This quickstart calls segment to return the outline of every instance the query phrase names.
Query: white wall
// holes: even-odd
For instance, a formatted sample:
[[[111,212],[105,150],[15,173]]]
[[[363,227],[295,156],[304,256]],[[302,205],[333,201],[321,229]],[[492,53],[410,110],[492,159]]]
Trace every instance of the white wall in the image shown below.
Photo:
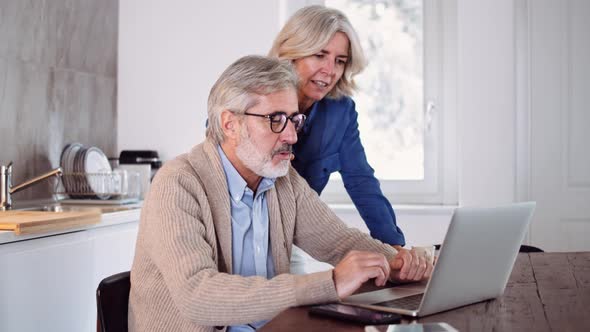
[[[120,0],[118,79],[118,149],[156,149],[165,161],[187,151],[204,139],[207,98],[210,88],[223,70],[232,62],[241,56],[249,54],[266,54],[279,30],[279,1],[233,1],[229,0],[211,1],[177,0]]]
[[[160,1],[122,0],[120,5],[118,137],[119,149],[156,149],[165,160],[184,152],[204,138],[204,125],[206,117],[206,101],[209,89],[223,69],[240,56],[251,53],[264,54],[269,47],[282,21],[299,7],[317,1],[303,0],[290,0],[257,2],[221,1],[214,4],[186,0]],[[457,84],[457,95],[445,96],[450,105],[457,104],[456,123],[446,123],[447,128],[456,128],[458,141],[444,139],[456,145],[445,147],[445,151],[458,151],[459,201],[460,205],[485,205],[512,201],[514,197],[515,163],[514,47],[513,22],[513,0],[458,0],[445,2],[447,19],[446,27],[458,30],[444,35],[454,39],[444,44],[454,49],[446,51],[446,68],[456,69],[449,84]],[[416,243],[441,242],[450,218],[448,213],[439,211],[428,214],[410,212],[396,207],[400,224],[408,236],[408,241]],[[342,218],[353,225],[360,220],[356,211],[338,211]]]
[[[442,243],[446,234],[450,221],[454,211],[454,207],[438,207],[411,205],[394,205],[397,220],[397,224],[402,230],[405,236],[407,246],[419,246]],[[366,233],[370,232],[354,206],[335,204],[330,206],[335,212],[348,226],[356,228]]]
[[[459,172],[459,205],[489,205],[513,202],[515,197],[516,129],[515,79],[514,0],[458,0],[457,12],[458,92],[457,96],[458,112]]]
[[[226,0],[214,2],[199,2],[187,0],[157,1],[122,0],[120,6],[118,125],[118,149],[157,149],[165,161],[185,151],[204,138],[204,125],[206,118],[206,101],[209,89],[223,69],[240,56],[253,53],[265,54],[279,29],[282,10],[293,11],[298,3],[279,1],[247,2]],[[456,46],[457,64],[457,146],[447,148],[458,149],[459,189],[459,201],[461,205],[475,205],[513,202],[515,195],[515,120],[515,99],[514,0],[456,0],[456,41],[448,45]]]
[[[253,53],[265,54],[285,17],[282,11],[293,12],[298,6],[320,0],[291,0],[246,2],[225,0],[213,3],[184,0],[160,1],[121,0],[120,8],[118,127],[118,149],[157,149],[165,161],[186,150],[203,139],[206,114],[206,100],[210,87],[223,69],[240,56]],[[544,165],[531,163],[531,145],[543,147],[547,140],[545,136],[531,137],[531,120],[538,116],[530,106],[540,102],[528,88],[537,86],[536,77],[528,72],[530,59],[543,59],[547,52],[529,47],[530,38],[547,29],[553,32],[554,26],[531,15],[542,9],[551,13],[550,1],[541,2],[520,0],[448,0],[442,2],[446,30],[444,60],[447,85],[456,86],[456,94],[450,93],[444,96],[444,104],[457,105],[455,115],[444,118],[446,130],[453,130],[457,141],[444,138],[445,150],[450,158],[457,150],[458,205],[494,205],[529,199],[540,199],[530,188],[538,185],[530,181],[531,169]],[[542,208],[546,211],[564,207],[551,200]],[[586,228],[588,216],[576,216],[576,222]],[[568,0],[568,8],[583,2]],[[444,169],[443,174],[454,177],[454,171]],[[582,144],[574,146],[574,151],[585,151]],[[555,154],[543,153],[542,158],[555,158]],[[541,26],[527,24],[526,20],[532,20]],[[557,243],[565,243],[570,240],[559,238]],[[537,11],[526,9],[534,3]],[[542,178],[560,176],[558,172]],[[586,87],[584,80],[575,86]]]

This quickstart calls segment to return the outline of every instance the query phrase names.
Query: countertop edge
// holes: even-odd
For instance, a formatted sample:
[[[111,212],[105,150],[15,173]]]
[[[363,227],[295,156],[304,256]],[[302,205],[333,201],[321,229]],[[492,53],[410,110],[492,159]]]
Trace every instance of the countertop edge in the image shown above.
[[[141,208],[133,209],[115,212],[105,213],[101,214],[101,220],[99,223],[60,230],[52,232],[47,232],[31,234],[17,235],[12,231],[0,231],[0,245],[34,239],[39,238],[86,230],[112,226],[128,223],[138,222],[140,218]]]

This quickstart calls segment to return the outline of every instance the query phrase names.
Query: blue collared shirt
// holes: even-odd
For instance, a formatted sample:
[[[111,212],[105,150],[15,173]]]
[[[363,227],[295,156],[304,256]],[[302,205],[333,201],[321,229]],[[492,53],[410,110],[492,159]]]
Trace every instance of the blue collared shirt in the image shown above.
[[[269,243],[269,222],[268,209],[265,192],[274,187],[275,179],[263,178],[258,187],[255,195],[241,176],[227,158],[227,157],[219,145],[218,150],[226,176],[230,196],[232,225],[232,266],[233,274],[244,276],[261,276],[269,279],[275,276],[274,266]],[[229,326],[227,330],[233,332],[240,331],[252,331],[253,329],[247,325]],[[249,324],[257,328],[261,327],[266,321],[260,321]]]

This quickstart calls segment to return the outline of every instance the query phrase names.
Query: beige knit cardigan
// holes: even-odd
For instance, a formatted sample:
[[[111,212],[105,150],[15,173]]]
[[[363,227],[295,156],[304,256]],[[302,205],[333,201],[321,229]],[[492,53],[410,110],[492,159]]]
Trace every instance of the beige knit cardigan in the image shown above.
[[[338,301],[331,271],[302,275],[289,274],[291,248],[294,243],[317,259],[336,265],[350,249],[382,251],[389,260],[397,253],[394,249],[355,229],[347,228],[297,173],[292,167],[286,176],[277,179],[273,188],[266,193],[269,211],[270,243],[276,276],[269,280],[262,277],[244,277],[232,274],[232,248],[230,199],[225,176],[216,146],[212,141],[208,140],[166,164],[157,172],[142,209],[134,261],[131,272],[131,288],[129,302],[129,331],[215,331],[214,326],[224,326],[248,323],[271,318],[289,307]]]

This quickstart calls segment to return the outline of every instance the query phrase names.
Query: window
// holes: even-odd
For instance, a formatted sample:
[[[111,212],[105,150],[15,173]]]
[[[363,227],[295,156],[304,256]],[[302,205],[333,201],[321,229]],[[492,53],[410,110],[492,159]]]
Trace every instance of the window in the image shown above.
[[[379,179],[386,181],[391,180],[424,180],[424,136],[425,118],[423,110],[424,98],[423,57],[423,13],[421,0],[406,0],[402,1],[384,0],[371,1],[357,0],[325,0],[327,6],[339,9],[347,14],[358,34],[369,63],[367,67],[356,79],[360,89],[354,96],[359,114],[359,127],[367,156]]]
[[[450,166],[451,157],[443,161],[443,140],[449,136],[442,133],[442,106],[438,102],[443,98],[443,44],[445,28],[442,24],[443,11],[452,12],[452,8],[442,8],[440,2],[435,0],[324,0],[326,6],[339,9],[347,15],[359,35],[369,66],[355,78],[360,90],[353,95],[359,115],[359,128],[369,163],[375,170],[375,175],[380,180],[382,190],[392,203],[456,203],[456,181],[452,180],[453,171],[443,171]],[[324,200],[331,203],[346,203],[351,201],[344,190],[340,174],[333,174],[328,185],[322,194]],[[307,1],[307,3],[290,3],[293,13],[299,7],[320,1]],[[448,1],[446,7],[453,7],[454,1]]]

